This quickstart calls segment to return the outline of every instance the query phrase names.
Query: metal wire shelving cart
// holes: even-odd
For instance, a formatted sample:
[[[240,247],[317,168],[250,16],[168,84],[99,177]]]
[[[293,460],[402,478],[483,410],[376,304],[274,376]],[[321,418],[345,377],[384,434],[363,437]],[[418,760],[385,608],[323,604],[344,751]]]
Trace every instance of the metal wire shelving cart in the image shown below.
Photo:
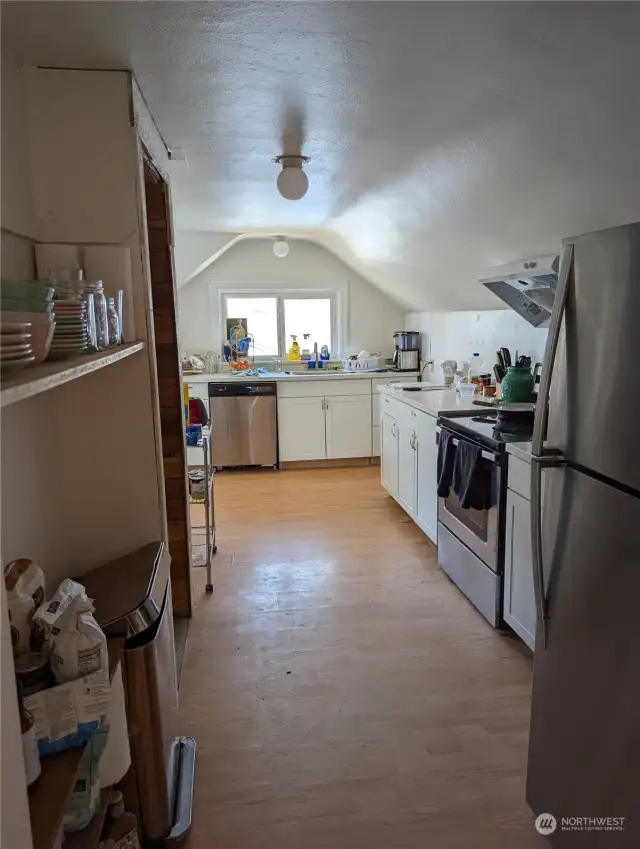
[[[204,505],[204,525],[191,525],[192,530],[205,529],[205,564],[207,572],[205,589],[207,593],[213,593],[212,572],[212,557],[217,553],[214,496],[214,488],[215,470],[210,463],[210,442],[211,428],[206,426],[202,428],[202,438],[197,445],[203,449],[203,470],[200,476],[195,472],[189,472],[189,498],[190,504]]]

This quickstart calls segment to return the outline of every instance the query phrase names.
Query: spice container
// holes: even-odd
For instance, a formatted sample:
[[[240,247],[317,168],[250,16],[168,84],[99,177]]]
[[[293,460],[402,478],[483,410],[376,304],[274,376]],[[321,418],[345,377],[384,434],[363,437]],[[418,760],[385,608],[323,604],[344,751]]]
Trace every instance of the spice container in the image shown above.
[[[94,281],[84,284],[84,292],[93,294],[94,298],[95,323],[96,327],[96,345],[98,350],[104,350],[109,347],[109,330],[107,304],[102,281]]]
[[[114,347],[119,344],[121,337],[121,333],[120,322],[114,298],[107,298],[108,333],[109,347]]]

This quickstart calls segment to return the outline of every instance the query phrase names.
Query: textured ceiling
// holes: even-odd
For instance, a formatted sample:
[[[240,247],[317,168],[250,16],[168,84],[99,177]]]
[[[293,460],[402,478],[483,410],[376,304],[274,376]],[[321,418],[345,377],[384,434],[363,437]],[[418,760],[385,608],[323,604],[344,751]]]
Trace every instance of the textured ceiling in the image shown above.
[[[563,236],[640,219],[640,115],[637,84],[640,77],[640,3],[548,3],[286,2],[280,3],[2,2],[2,37],[25,63],[77,67],[133,69],[167,144],[186,148],[189,166],[176,166],[173,181],[176,225],[183,229],[304,233],[324,243],[380,286],[416,308],[481,308],[501,305],[476,282],[484,267],[558,249]],[[310,156],[308,196],[295,204],[281,199],[274,188],[277,168],[270,159],[281,151],[284,115],[293,111],[304,116],[304,153]]]

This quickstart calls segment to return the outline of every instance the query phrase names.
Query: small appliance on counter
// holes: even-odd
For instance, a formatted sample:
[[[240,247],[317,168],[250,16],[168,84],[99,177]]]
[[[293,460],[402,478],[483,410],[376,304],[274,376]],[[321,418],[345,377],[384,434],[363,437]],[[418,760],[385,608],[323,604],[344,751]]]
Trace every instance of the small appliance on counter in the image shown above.
[[[415,371],[420,369],[420,333],[411,331],[400,331],[394,333],[395,349],[392,362],[392,368],[399,371]]]

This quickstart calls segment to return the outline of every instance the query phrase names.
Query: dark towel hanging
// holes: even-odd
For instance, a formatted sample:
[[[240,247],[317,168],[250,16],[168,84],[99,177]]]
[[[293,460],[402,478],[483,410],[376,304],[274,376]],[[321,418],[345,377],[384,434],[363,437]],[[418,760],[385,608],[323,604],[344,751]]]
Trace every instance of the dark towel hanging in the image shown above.
[[[489,466],[482,456],[482,449],[478,446],[460,439],[456,450],[453,474],[453,490],[462,508],[473,508],[477,510],[484,510],[491,504],[491,474]]]
[[[454,436],[450,431],[442,430],[439,437],[437,463],[437,493],[439,497],[446,498],[449,494],[453,476],[456,447],[454,443]]]

